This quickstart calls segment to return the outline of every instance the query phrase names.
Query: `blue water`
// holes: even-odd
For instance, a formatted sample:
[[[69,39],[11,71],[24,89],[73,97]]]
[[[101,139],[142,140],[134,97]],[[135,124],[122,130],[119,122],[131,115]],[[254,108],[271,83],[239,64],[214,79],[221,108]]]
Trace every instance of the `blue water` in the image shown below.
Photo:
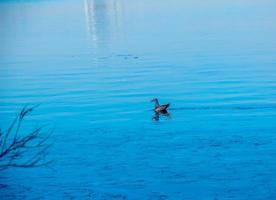
[[[205,1],[110,0],[56,1],[52,0],[26,1],[15,0],[0,2],[0,127],[5,130],[17,112],[26,104],[40,105],[25,124],[26,129],[41,124],[47,124],[56,128],[49,142],[53,143],[49,153],[52,164],[46,167],[29,169],[9,169],[0,174],[0,199],[160,199],[207,200],[235,199],[244,200],[276,199],[276,56],[276,11],[276,2],[271,0],[257,1],[242,0],[230,1],[209,0]],[[150,100],[157,96],[162,103],[171,103],[170,116],[160,116],[159,121],[153,121],[153,106]]]

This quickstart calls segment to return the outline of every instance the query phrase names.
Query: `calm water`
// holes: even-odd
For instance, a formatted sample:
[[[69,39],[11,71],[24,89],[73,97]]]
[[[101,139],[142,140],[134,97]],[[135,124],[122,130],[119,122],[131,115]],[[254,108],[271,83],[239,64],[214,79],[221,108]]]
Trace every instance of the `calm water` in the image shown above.
[[[276,50],[276,4],[274,0],[254,1],[245,0],[229,1],[210,0],[204,1],[123,0],[45,1],[13,1],[0,2],[0,127],[5,128],[24,104],[41,104],[25,125],[26,129],[37,124],[50,124],[56,127],[55,132],[51,139],[54,144],[50,152],[50,158],[54,160],[52,165],[44,168],[7,170],[0,177],[0,199],[170,199],[201,200],[240,199],[245,200],[276,199]],[[158,122],[152,120],[153,114],[150,100],[156,96],[163,103],[171,102],[170,117],[161,116]]]

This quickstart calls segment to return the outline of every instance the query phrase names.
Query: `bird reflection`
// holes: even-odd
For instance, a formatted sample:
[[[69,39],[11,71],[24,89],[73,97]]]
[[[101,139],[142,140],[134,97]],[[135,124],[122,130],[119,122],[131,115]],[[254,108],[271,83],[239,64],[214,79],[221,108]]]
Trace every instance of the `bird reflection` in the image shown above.
[[[154,114],[152,118],[153,121],[159,121],[160,117],[172,118],[171,117],[171,116],[169,112],[167,111],[162,111],[158,112],[154,111]]]

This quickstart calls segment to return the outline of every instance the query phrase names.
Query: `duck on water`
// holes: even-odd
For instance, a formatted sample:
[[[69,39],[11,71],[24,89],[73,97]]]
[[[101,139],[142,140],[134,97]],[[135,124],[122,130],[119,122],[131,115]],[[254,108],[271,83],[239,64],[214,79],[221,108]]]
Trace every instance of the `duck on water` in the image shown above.
[[[156,121],[159,121],[159,117],[160,115],[164,115],[168,117],[169,117],[169,114],[167,110],[170,105],[171,104],[168,104],[160,105],[158,99],[156,98],[154,98],[150,101],[153,102],[154,102],[155,106],[154,104],[154,109],[153,109],[155,113],[155,114],[152,119]]]
[[[158,113],[167,113],[167,108],[171,105],[169,104],[160,105],[158,99],[156,98],[154,98],[150,101],[155,103],[155,106],[154,111]]]

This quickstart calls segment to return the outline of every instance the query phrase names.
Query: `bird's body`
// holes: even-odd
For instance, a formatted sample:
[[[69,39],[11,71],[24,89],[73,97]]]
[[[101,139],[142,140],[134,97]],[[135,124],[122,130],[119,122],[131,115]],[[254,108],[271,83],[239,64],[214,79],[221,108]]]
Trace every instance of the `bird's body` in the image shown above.
[[[169,104],[159,105],[159,102],[157,98],[156,98],[152,99],[152,101],[153,103],[154,101],[155,105],[154,111],[158,113],[167,113],[167,108],[171,105]]]
[[[154,110],[157,112],[167,112],[167,108],[168,108],[170,104],[165,104],[167,105],[162,105],[157,107],[156,106]]]

